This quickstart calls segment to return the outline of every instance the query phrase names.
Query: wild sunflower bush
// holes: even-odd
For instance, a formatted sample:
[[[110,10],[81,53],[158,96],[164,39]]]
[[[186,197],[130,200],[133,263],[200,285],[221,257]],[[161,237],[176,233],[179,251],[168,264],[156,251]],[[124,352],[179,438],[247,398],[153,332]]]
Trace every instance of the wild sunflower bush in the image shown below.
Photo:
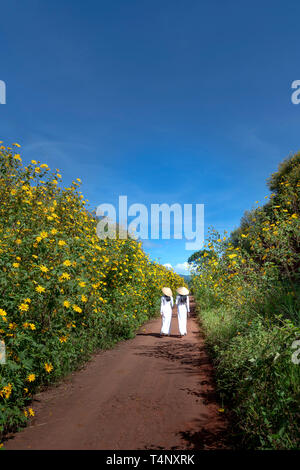
[[[23,166],[17,143],[10,147],[0,147],[0,339],[6,346],[6,363],[0,366],[0,436],[26,422],[35,413],[30,404],[32,395],[43,385],[53,382],[73,370],[84,361],[98,348],[108,347],[119,340],[132,337],[139,326],[157,313],[161,286],[167,285],[174,289],[183,283],[182,278],[170,270],[150,260],[143,251],[140,243],[133,239],[99,240],[96,233],[97,220],[87,208],[87,204],[79,190],[80,180],[73,181],[70,187],[62,188],[60,184],[61,176],[58,170],[52,172],[47,165],[33,160],[27,166]]]
[[[237,428],[244,446],[251,448],[294,449],[299,447],[300,418],[299,414],[300,368],[300,347],[298,355],[293,348],[294,342],[300,339],[300,323],[299,306],[300,300],[299,277],[300,258],[299,253],[300,231],[299,223],[300,169],[300,154],[296,154],[284,161],[268,181],[272,193],[267,204],[245,213],[239,228],[228,237],[225,232],[222,236],[211,228],[205,249],[193,255],[190,260],[196,268],[192,283],[198,307],[199,317],[206,333],[207,342],[210,347],[216,367],[216,377],[222,397],[235,414]],[[296,361],[291,360],[294,352]]]

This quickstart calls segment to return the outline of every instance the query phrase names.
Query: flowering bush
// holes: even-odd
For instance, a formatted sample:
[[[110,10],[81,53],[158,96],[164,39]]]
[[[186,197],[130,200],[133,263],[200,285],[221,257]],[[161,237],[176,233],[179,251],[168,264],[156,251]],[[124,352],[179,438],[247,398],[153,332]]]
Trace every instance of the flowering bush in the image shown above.
[[[184,283],[180,276],[149,259],[143,251],[140,243],[133,239],[99,240],[96,234],[97,219],[86,208],[87,202],[79,191],[80,180],[73,181],[72,186],[62,189],[60,185],[61,176],[58,170],[52,172],[47,165],[33,160],[28,166],[23,166],[17,143],[11,147],[0,146],[0,309],[0,338],[6,345],[6,364],[0,366],[0,436],[17,425],[23,424],[35,412],[30,406],[31,397],[40,386],[54,381],[72,370],[86,359],[97,348],[106,347],[121,339],[132,337],[137,328],[157,312],[161,286],[167,285],[174,289]]]
[[[296,448],[299,444],[299,406],[300,367],[291,360],[292,353],[291,346],[294,340],[300,337],[299,302],[300,298],[299,281],[299,252],[300,230],[299,222],[300,178],[300,153],[281,163],[278,171],[269,179],[269,186],[272,191],[268,203],[245,214],[238,229],[229,237],[225,234],[221,236],[212,228],[207,242],[206,249],[192,256],[190,261],[194,264],[196,271],[192,281],[200,318],[206,332],[208,343],[211,347],[216,364],[218,384],[222,395],[234,410],[239,427],[249,446],[261,448]]]

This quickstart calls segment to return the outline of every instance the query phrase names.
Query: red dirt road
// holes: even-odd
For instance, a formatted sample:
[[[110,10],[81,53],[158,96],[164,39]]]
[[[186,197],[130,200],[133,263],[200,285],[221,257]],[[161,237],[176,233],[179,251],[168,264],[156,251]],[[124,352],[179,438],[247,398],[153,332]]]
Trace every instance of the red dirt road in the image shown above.
[[[8,439],[4,444],[5,449],[102,449],[112,450],[153,449],[213,449],[228,448],[225,442],[227,424],[223,414],[218,411],[220,405],[216,403],[212,378],[212,368],[205,351],[203,341],[193,312],[194,304],[191,303],[192,313],[188,321],[188,333],[186,337],[178,338],[177,317],[173,311],[171,337],[159,338],[160,318],[150,321],[142,328],[134,339],[119,343],[114,349],[98,352],[84,368],[72,374],[58,386],[50,388],[35,396],[32,406],[36,414],[27,428]]]

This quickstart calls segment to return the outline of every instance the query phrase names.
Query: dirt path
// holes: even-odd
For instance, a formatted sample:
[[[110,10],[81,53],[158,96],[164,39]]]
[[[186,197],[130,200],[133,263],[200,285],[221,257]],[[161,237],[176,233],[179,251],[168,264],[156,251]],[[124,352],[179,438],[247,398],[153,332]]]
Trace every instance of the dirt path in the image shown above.
[[[53,387],[35,396],[32,406],[37,414],[28,427],[5,442],[5,449],[96,449],[119,450],[144,449],[217,449],[225,447],[226,422],[223,414],[217,411],[221,407],[216,403],[212,378],[212,369],[204,349],[203,343],[194,314],[194,304],[191,303],[192,313],[188,321],[188,335],[182,339],[178,338],[177,317],[173,311],[171,337],[159,338],[160,318],[150,321],[140,331],[134,339],[120,343],[113,350],[101,351],[81,370],[72,374],[57,387]]]

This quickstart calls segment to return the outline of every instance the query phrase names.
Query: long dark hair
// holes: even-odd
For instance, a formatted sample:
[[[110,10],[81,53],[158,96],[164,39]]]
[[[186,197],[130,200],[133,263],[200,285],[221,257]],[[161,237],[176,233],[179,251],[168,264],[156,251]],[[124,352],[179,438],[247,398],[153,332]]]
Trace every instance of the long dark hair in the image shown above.
[[[166,295],[164,296],[167,302],[170,302],[171,298],[172,297]]]
[[[187,295],[179,295],[179,304],[186,304],[187,302]]]

